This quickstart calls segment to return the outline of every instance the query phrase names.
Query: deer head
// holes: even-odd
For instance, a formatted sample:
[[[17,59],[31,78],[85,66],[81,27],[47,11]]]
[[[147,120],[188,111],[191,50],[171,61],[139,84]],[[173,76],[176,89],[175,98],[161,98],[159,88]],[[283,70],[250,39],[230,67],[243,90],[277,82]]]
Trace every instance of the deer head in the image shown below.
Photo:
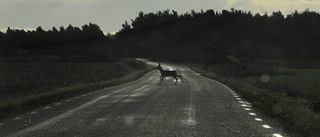
[[[162,69],[161,66],[160,62],[157,67],[154,69],[160,69],[158,70]]]

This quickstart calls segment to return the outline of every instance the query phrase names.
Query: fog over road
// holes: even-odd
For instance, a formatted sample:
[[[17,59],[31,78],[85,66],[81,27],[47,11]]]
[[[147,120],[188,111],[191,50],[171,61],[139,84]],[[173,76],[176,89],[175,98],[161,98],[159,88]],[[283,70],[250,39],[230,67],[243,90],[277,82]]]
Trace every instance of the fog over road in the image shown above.
[[[71,136],[83,137],[100,136],[106,137],[121,136],[196,136],[229,137],[240,136],[244,137],[283,136],[287,136],[279,126],[271,120],[265,119],[251,107],[251,104],[242,99],[240,96],[221,83],[203,77],[187,68],[171,65],[161,64],[165,68],[173,68],[183,77],[184,83],[178,81],[177,85],[174,85],[175,78],[165,78],[161,84],[159,79],[160,74],[158,70],[152,71],[139,80],[118,86],[103,89],[57,102],[4,121],[0,121],[0,137],[9,136],[15,137],[17,136],[32,137]]]

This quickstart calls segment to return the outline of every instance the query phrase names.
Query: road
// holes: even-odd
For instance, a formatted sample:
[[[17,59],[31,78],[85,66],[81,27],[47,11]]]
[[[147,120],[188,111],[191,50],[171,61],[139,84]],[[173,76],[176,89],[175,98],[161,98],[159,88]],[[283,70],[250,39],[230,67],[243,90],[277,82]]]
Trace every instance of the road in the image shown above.
[[[125,136],[151,136],[168,137],[172,136],[227,137],[256,137],[273,136],[275,137],[288,136],[276,122],[264,118],[252,108],[250,103],[244,100],[236,93],[221,83],[203,77],[188,68],[170,65],[162,65],[166,68],[171,68],[176,69],[183,78],[184,82],[179,81],[175,86],[173,78],[165,78],[161,84],[158,86],[160,74],[158,70],[152,71],[139,80],[121,85],[107,88],[85,94],[57,102],[51,104],[31,111],[11,119],[0,121],[0,136],[17,137],[17,136],[32,137],[49,137],[64,136],[87,137],[100,136],[104,137]],[[155,63],[148,63],[155,65]]]

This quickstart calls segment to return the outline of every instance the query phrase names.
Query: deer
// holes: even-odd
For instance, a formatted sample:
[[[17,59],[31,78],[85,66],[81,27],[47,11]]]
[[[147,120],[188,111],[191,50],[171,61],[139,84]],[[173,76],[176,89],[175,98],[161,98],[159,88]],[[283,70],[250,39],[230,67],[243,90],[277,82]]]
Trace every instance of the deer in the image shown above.
[[[170,76],[176,79],[175,84],[176,86],[178,78],[176,77],[179,77],[183,83],[182,77],[179,75],[178,75],[176,71],[164,70],[162,68],[160,62],[157,67],[154,69],[158,69],[160,72],[161,76],[160,77],[159,76],[160,80],[159,86],[163,80],[164,77],[169,76]]]

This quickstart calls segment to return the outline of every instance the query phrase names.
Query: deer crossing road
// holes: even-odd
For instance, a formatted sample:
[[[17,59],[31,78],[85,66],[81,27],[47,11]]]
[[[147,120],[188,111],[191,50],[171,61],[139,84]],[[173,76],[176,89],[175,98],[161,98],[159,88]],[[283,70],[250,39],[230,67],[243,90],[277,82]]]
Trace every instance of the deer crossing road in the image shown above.
[[[221,137],[251,137],[274,136],[276,137],[287,136],[283,131],[280,125],[272,120],[267,120],[252,108],[250,103],[246,101],[239,95],[224,85],[216,81],[207,79],[187,68],[177,66],[161,64],[164,68],[173,68],[183,78],[184,82],[179,81],[175,86],[175,79],[170,77],[164,79],[160,86],[159,84],[160,78],[159,70],[153,70],[140,79],[136,81],[113,87],[103,89],[50,104],[50,105],[39,108],[13,118],[0,121],[0,137],[8,136],[13,137],[21,136],[26,137],[49,137],[64,136],[68,137],[72,136],[87,137],[99,136],[103,137],[124,136],[196,136],[205,137],[203,136]]]

